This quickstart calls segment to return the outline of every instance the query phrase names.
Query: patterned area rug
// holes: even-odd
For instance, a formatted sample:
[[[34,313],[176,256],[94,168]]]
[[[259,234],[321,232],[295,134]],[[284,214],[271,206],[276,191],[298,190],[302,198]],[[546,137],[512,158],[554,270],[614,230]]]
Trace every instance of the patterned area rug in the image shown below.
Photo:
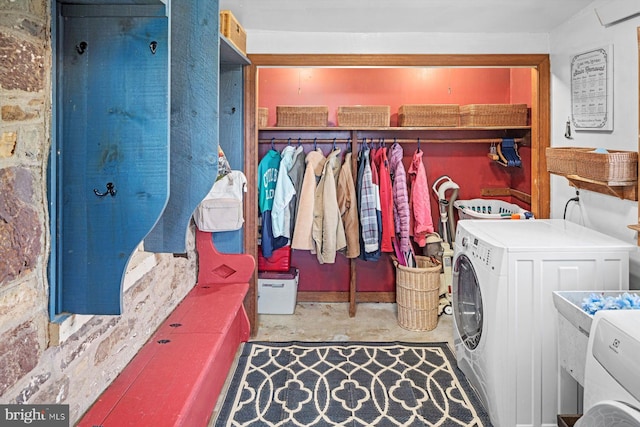
[[[490,421],[477,396],[457,367],[453,355],[445,343],[368,343],[360,342],[328,343],[293,342],[250,342],[245,344],[230,386],[215,423],[216,427],[231,426],[491,426]]]

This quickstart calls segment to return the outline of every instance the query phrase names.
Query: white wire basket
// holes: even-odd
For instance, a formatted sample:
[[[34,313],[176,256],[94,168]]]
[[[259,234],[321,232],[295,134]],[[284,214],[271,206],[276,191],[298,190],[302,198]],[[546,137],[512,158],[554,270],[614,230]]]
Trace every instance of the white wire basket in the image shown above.
[[[517,205],[498,200],[484,199],[472,199],[468,200],[460,200],[454,201],[454,207],[458,209],[458,215],[460,220],[465,219],[511,219],[514,214],[520,214],[519,218],[523,218],[528,217],[529,212]]]

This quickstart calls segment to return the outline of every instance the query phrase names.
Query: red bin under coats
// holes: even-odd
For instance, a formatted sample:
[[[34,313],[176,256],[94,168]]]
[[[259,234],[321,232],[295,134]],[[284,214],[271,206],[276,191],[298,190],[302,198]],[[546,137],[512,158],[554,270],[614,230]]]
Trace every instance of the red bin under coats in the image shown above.
[[[272,256],[269,258],[265,258],[262,253],[261,247],[258,248],[258,271],[267,271],[286,272],[290,270],[291,256],[291,247],[288,245],[281,248],[274,250]]]

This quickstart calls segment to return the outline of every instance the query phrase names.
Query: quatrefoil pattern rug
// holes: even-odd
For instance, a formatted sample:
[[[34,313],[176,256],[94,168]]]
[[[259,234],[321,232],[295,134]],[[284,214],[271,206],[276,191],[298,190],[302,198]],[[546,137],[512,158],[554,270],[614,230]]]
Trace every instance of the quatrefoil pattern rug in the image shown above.
[[[353,342],[331,343],[289,342],[250,342],[245,344],[228,391],[216,419],[215,426],[438,426],[491,426],[489,419],[478,398],[456,366],[455,360],[446,343],[373,343]]]

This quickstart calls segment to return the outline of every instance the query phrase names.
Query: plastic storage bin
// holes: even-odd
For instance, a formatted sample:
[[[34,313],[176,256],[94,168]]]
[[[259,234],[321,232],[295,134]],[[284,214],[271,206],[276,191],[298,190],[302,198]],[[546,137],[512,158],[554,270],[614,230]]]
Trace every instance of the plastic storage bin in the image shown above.
[[[290,264],[291,258],[291,247],[288,245],[281,248],[274,250],[270,258],[265,258],[262,254],[261,246],[258,247],[258,255],[257,266],[259,272],[265,271],[272,272],[288,272],[291,268]]]
[[[533,218],[532,214],[517,205],[508,203],[500,200],[480,199],[473,199],[469,200],[458,200],[454,202],[454,207],[458,208],[458,213],[459,219],[510,219],[515,216],[521,219]]]
[[[259,272],[258,277],[258,313],[263,314],[293,314],[295,311],[299,274],[297,268],[292,268],[286,272]]]

